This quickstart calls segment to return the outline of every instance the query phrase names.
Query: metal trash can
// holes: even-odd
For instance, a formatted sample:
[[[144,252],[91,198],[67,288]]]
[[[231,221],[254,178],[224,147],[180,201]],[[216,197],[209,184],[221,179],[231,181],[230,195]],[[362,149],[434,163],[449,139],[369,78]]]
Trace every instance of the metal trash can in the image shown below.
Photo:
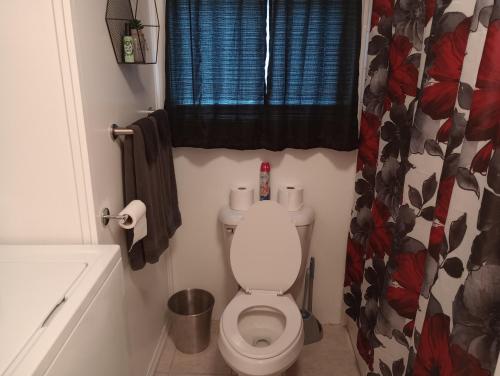
[[[211,317],[214,304],[214,298],[212,294],[202,289],[186,289],[178,292],[171,296],[168,302],[168,307],[172,315],[172,325],[171,332],[176,348],[180,351],[184,353],[194,354],[202,351],[208,347],[210,340]]]

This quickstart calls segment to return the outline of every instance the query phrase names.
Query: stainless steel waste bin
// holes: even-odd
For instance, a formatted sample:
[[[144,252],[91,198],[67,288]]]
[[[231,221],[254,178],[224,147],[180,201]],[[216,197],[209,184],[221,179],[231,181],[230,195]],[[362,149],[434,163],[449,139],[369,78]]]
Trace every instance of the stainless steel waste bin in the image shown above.
[[[172,315],[172,322],[171,333],[177,349],[182,352],[191,354],[201,352],[209,345],[210,339],[211,316],[214,304],[214,298],[212,294],[202,289],[186,289],[178,292],[171,296],[168,302],[168,307]]]

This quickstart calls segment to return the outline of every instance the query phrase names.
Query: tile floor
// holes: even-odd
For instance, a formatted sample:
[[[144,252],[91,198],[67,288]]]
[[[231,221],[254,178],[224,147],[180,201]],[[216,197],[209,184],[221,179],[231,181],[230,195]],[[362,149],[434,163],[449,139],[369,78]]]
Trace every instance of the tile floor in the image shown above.
[[[298,361],[286,372],[286,376],[359,376],[350,340],[345,327],[338,325],[324,325],[324,337],[322,341],[304,347]],[[208,376],[233,375],[232,371],[225,363],[217,348],[218,322],[214,320],[212,327],[211,343],[207,349],[200,353],[192,355],[185,354],[177,351],[170,337],[166,341],[165,347],[158,364],[155,376],[191,376],[204,375]]]

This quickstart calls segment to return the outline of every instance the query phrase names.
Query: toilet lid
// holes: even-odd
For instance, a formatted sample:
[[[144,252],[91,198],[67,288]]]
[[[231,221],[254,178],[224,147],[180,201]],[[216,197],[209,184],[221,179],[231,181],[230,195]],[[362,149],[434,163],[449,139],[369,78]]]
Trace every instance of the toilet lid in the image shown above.
[[[295,281],[298,275],[302,258],[300,240],[296,229],[292,222],[286,209],[277,203],[270,201],[260,201],[252,206],[246,213],[244,220],[237,226],[232,242],[230,252],[230,262],[233,273],[238,283],[246,290],[262,290],[284,292],[290,288]]]

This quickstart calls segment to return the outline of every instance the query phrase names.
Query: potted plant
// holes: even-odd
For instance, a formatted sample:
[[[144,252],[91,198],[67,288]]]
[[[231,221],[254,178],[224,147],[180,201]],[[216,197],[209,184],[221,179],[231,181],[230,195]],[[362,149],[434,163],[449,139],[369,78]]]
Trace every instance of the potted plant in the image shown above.
[[[136,62],[145,62],[146,53],[149,49],[145,36],[143,32],[144,26],[140,20],[135,18],[130,21],[131,34],[134,41],[134,57]]]

